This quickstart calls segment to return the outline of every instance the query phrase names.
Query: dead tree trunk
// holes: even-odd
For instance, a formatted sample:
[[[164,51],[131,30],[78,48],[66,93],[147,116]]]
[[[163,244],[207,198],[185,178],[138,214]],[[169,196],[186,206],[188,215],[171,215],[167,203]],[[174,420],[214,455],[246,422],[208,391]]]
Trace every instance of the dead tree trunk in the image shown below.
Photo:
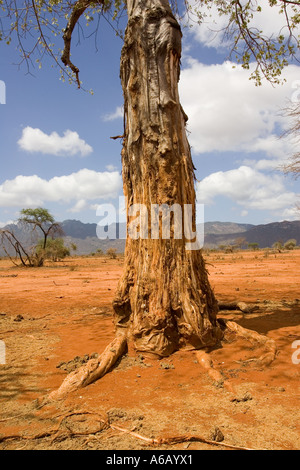
[[[139,225],[139,237],[129,236],[126,241],[125,264],[113,304],[115,313],[116,337],[98,359],[92,359],[85,365],[68,375],[60,387],[45,398],[44,403],[61,398],[103,376],[127,349],[130,341],[136,350],[154,354],[161,357],[167,356],[180,349],[201,349],[214,345],[223,338],[224,331],[229,329],[250,340],[266,346],[268,364],[276,357],[276,346],[266,338],[242,328],[232,322],[226,323],[217,320],[218,304],[212,291],[200,249],[190,249],[185,232],[186,218],[176,220],[175,209],[171,217],[170,208],[181,208],[181,216],[185,216],[184,205],[192,208],[193,228],[195,232],[195,207],[194,170],[185,127],[187,119],[180,104],[178,93],[181,50],[181,30],[171,11],[168,0],[127,0],[128,23],[121,61],[121,78],[124,94],[125,120],[124,144],[122,152],[124,192],[127,199],[127,221]],[[205,352],[198,355],[198,360],[215,381],[222,377],[214,368]],[[168,209],[160,223],[154,208],[163,207]],[[164,232],[163,218],[171,220],[170,236]],[[139,209],[143,216],[136,221],[132,209]],[[264,355],[260,363],[267,364]],[[153,217],[156,222],[153,235]]]
[[[173,15],[168,0],[127,0],[128,22],[121,59],[121,78],[124,96],[125,124],[125,135],[122,153],[124,193],[127,200],[127,223],[132,223],[131,210],[142,205],[143,218],[140,222],[140,238],[127,237],[125,255],[125,267],[114,302],[117,329],[126,328],[136,350],[154,353],[160,356],[167,356],[181,348],[199,348],[215,344],[222,335],[216,319],[218,307],[208,279],[200,249],[188,251],[184,230],[184,207],[192,207],[194,231],[195,227],[195,205],[194,170],[185,127],[187,118],[181,107],[178,92],[182,36],[179,24]],[[175,236],[175,214],[171,215],[171,229],[169,239],[165,239],[161,229],[153,240],[153,205],[181,208],[182,237]]]

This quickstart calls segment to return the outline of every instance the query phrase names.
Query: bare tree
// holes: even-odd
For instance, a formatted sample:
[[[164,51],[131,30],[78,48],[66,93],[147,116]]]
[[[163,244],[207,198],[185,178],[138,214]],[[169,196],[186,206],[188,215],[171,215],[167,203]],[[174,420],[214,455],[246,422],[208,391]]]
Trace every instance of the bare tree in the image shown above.
[[[18,263],[14,260],[18,258],[22,265],[31,267],[35,266],[39,267],[43,266],[45,258],[47,244],[48,238],[63,233],[59,223],[55,222],[54,218],[47,209],[42,208],[28,209],[21,210],[21,215],[18,221],[19,225],[27,230],[29,228],[32,235],[36,235],[36,239],[42,237],[38,243],[28,247],[26,243],[22,242],[12,230],[8,229],[4,229],[0,231],[0,245],[6,254],[16,266]]]
[[[125,7],[128,19],[121,59],[121,79],[124,97],[124,127],[122,156],[124,193],[127,198],[127,221],[131,222],[131,208],[140,204],[150,215],[153,205],[191,207],[192,231],[195,232],[195,174],[185,128],[187,117],[181,106],[178,91],[180,68],[182,32],[178,20],[179,7],[176,1],[160,0],[97,0],[78,0],[73,2],[58,0],[25,0],[19,9],[13,0],[1,0],[2,5],[10,21],[8,29],[2,28],[2,38],[9,40],[15,33],[20,46],[22,59],[29,66],[33,52],[50,54],[64,73],[80,87],[79,69],[71,60],[71,43],[74,30],[83,16],[88,22],[94,14],[110,14],[112,18],[118,17]],[[200,249],[187,249],[188,236],[176,237],[173,216],[169,239],[163,238],[161,227],[156,238],[127,238],[126,244],[124,270],[113,303],[115,314],[116,337],[99,359],[93,359],[83,368],[69,377],[55,396],[60,396],[80,386],[85,386],[105,374],[125,350],[129,341],[133,342],[136,349],[165,357],[180,348],[197,349],[215,345],[222,339],[225,324],[217,319],[218,305],[208,279],[208,275]],[[251,27],[250,21],[254,11],[259,11],[260,2],[250,1],[202,0],[194,2],[193,14],[197,21],[203,21],[201,6],[216,5],[220,14],[228,16],[228,25],[223,34],[232,39],[232,51],[245,68],[249,68],[250,60],[257,60],[258,66],[253,77],[259,85],[263,76],[277,84],[282,69],[298,49],[298,38],[292,33],[297,21],[298,3],[285,0],[269,0],[271,6],[279,5],[286,18],[289,35],[268,38],[260,31]],[[62,66],[49,38],[53,32],[63,34]],[[24,44],[28,31],[37,41],[30,41],[31,49],[27,50]],[[186,0],[183,7],[191,15],[191,4]],[[60,26],[63,16],[68,20],[63,31]],[[274,358],[274,346],[269,352],[269,358]],[[236,333],[242,329],[230,324]],[[150,222],[145,220],[144,229],[149,228]],[[185,226],[186,219],[182,217],[181,228]]]
[[[5,254],[11,260],[14,265],[19,266],[18,259],[22,266],[27,266],[31,267],[35,266],[35,258],[33,255],[32,250],[25,248],[12,231],[8,229],[2,229],[0,232],[0,245]]]

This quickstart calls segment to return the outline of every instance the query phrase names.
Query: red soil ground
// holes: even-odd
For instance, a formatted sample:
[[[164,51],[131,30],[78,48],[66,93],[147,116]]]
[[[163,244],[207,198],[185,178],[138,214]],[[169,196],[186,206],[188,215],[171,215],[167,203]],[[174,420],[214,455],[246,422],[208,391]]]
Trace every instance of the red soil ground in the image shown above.
[[[58,365],[76,357],[103,351],[114,335],[111,301],[122,270],[122,259],[110,260],[103,258],[76,258],[37,269],[13,268],[8,261],[0,261],[0,338],[6,345],[6,364],[0,365],[0,449],[145,449],[146,442],[107,426],[99,429],[99,416],[113,424],[152,438],[185,435],[201,436],[213,440],[216,427],[224,436],[223,444],[260,449],[280,449],[287,450],[300,448],[299,403],[300,352],[293,348],[300,339],[300,250],[267,255],[263,252],[241,252],[233,254],[214,253],[206,254],[210,279],[219,302],[242,301],[257,307],[251,314],[238,311],[221,311],[219,317],[226,319],[232,319],[244,327],[257,331],[276,341],[278,348],[277,358],[269,367],[261,368],[245,360],[258,356],[260,352],[256,347],[243,339],[231,339],[209,353],[216,367],[232,387],[232,391],[215,383],[200,366],[193,351],[178,352],[166,359],[153,360],[130,351],[111,372],[93,385],[72,394],[64,401],[39,408],[40,400],[51,391],[59,387],[66,374]],[[199,441],[172,445],[160,445],[158,449],[223,449]]]

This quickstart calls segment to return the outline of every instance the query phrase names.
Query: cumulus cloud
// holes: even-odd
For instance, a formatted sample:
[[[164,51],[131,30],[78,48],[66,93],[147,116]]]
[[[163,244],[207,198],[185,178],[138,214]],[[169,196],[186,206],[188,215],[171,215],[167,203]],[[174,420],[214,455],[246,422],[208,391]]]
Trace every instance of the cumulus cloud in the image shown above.
[[[106,114],[103,118],[104,121],[114,121],[114,120],[123,118],[124,114],[124,107],[122,106],[118,106],[115,111],[111,113]]]
[[[197,202],[209,205],[213,203],[215,198],[219,196],[228,198],[237,204],[243,207],[243,212],[245,216],[248,209],[275,211],[281,211],[286,214],[287,207],[294,206],[297,200],[297,194],[291,191],[286,190],[283,183],[283,176],[275,174],[268,175],[244,165],[239,168],[227,171],[220,171],[210,175],[197,184]]]
[[[216,49],[232,47],[232,40],[225,41],[222,33],[228,24],[229,19],[227,14],[219,16],[217,5],[214,4],[210,7],[201,4],[201,11],[205,16],[203,21],[200,25],[192,23],[191,33],[196,40],[207,47],[215,48]],[[280,14],[280,9],[281,5],[270,6],[269,2],[260,2],[261,11],[254,11],[248,27],[256,30],[263,31],[265,37],[276,37],[280,34],[285,36],[289,36],[289,32],[284,14]],[[287,13],[293,17],[292,6],[286,5]],[[190,2],[192,10],[196,10],[198,1],[192,1]]]
[[[88,207],[88,202],[85,200],[83,199],[79,199],[74,206],[69,209],[69,212],[76,213],[78,213],[84,210]]]
[[[299,220],[299,208],[297,207],[292,207],[284,210],[282,214],[283,220]]]
[[[53,132],[49,135],[48,135],[38,128],[33,128],[28,126],[23,129],[22,136],[18,142],[19,147],[23,150],[31,153],[38,152],[51,155],[60,156],[73,156],[77,154],[83,157],[87,156],[93,151],[92,147],[79,137],[78,133],[67,129],[61,137],[57,132]]]
[[[76,173],[52,178],[48,180],[43,179],[36,175],[28,176],[19,175],[12,180],[6,180],[0,187],[0,207],[8,207],[33,206],[42,205],[47,202],[68,203],[75,202],[75,212],[84,206],[84,201],[96,200],[105,198],[107,199],[117,197],[122,187],[121,177],[119,172],[98,172],[86,169],[82,169]]]
[[[193,59],[189,59],[187,67],[182,71],[180,85],[180,93],[182,104],[189,118],[188,124],[189,138],[194,154],[200,154],[215,151],[262,152],[273,159],[282,159],[291,151],[291,143],[286,140],[279,140],[278,131],[287,127],[287,118],[282,117],[282,108],[286,106],[293,92],[292,86],[299,76],[300,66],[289,66],[286,70],[285,75],[287,82],[283,85],[273,88],[269,83],[257,88],[249,78],[249,71],[245,70],[240,66],[233,67],[234,63],[228,62],[221,64],[205,65]]]

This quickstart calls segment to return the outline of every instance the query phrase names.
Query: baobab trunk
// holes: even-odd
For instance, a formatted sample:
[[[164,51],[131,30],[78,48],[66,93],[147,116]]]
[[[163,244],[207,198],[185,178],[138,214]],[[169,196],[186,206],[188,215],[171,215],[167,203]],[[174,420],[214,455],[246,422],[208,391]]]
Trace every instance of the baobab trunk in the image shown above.
[[[192,226],[195,231],[195,206],[194,169],[185,128],[187,118],[181,106],[178,91],[182,36],[179,24],[173,15],[168,0],[127,0],[128,22],[121,59],[121,78],[124,96],[125,130],[122,154],[124,192],[127,202],[127,226],[140,222],[138,237],[128,236],[126,241],[124,273],[120,281],[114,303],[117,330],[125,329],[136,350],[167,356],[176,350],[183,348],[197,349],[215,344],[223,336],[216,318],[218,306],[210,285],[200,249],[195,249],[195,243],[189,248],[185,228],[189,222],[186,208],[192,208]],[[168,217],[161,220],[158,228],[157,208],[167,208],[165,214],[170,216],[171,225],[170,236],[166,236],[164,223]],[[140,207],[140,219],[134,219],[131,215]]]

